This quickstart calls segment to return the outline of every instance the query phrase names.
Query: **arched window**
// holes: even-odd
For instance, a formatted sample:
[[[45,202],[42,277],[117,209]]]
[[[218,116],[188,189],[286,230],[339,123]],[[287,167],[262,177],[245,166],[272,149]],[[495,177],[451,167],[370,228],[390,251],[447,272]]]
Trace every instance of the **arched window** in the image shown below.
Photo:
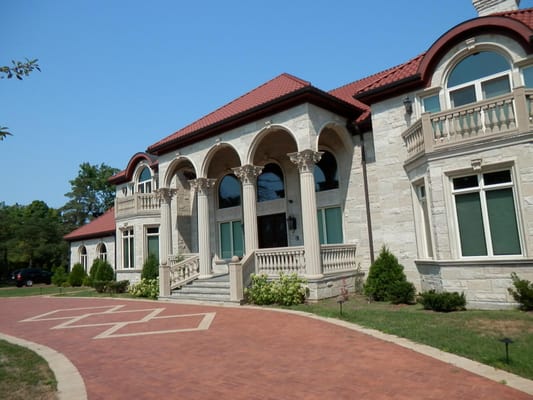
[[[144,167],[141,172],[138,183],[137,188],[139,193],[151,193],[151,176],[150,169],[146,167]]]
[[[219,208],[225,208],[239,206],[241,205],[241,190],[240,183],[237,177],[232,174],[228,174],[223,177],[220,183],[218,193],[219,204]]]
[[[510,92],[510,64],[504,57],[494,52],[488,51],[482,51],[470,55],[465,58],[456,65],[449,76],[447,84],[451,106],[456,107],[490,98]]]
[[[284,181],[282,169],[276,164],[270,163],[265,165],[257,180],[257,201],[260,202],[272,200],[281,199],[285,197],[284,188]]]
[[[329,151],[324,151],[320,161],[315,165],[314,171],[315,187],[315,191],[317,192],[335,189],[339,188],[338,176],[338,172],[337,163],[335,158]]]
[[[79,261],[81,265],[82,265],[85,271],[87,271],[87,251],[85,246],[81,246],[79,249],[80,261]]]
[[[107,261],[107,251],[106,247],[104,243],[100,243],[98,247],[98,257],[102,260]]]

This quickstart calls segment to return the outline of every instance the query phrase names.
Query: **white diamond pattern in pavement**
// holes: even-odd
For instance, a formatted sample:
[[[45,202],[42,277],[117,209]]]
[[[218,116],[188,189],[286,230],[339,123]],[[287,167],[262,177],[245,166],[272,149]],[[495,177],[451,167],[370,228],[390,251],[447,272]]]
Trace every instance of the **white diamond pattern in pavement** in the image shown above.
[[[124,305],[111,306],[87,307],[80,308],[58,309],[19,321],[20,322],[61,321],[49,329],[77,329],[99,327],[109,327],[94,337],[92,339],[100,339],[160,334],[166,334],[208,330],[215,317],[216,312],[167,315],[159,315],[167,309],[163,307],[139,309],[124,309]],[[165,320],[174,319],[181,322],[188,318],[197,321],[198,317],[202,317],[200,321],[187,326],[187,320],[184,327],[173,329],[154,329],[154,323],[159,320]],[[134,326],[138,327],[139,331],[122,333],[120,331]],[[90,318],[102,321],[95,323],[88,322]],[[123,318],[131,314],[132,319]]]

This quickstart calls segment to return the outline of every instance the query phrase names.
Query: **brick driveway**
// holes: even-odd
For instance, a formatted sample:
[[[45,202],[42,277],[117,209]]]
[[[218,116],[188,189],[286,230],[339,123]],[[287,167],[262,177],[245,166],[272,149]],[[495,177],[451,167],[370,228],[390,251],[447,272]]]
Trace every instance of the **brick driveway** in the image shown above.
[[[532,399],[527,394],[418,353],[355,331],[310,318],[266,310],[157,302],[99,299],[34,297],[0,299],[0,332],[44,345],[61,352],[76,366],[84,379],[89,399],[262,399],[486,399],[508,400]]]

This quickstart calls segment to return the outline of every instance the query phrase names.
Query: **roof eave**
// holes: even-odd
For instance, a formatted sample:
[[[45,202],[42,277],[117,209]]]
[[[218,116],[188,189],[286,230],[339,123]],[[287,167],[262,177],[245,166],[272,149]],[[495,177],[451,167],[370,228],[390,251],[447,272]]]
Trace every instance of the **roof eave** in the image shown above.
[[[386,85],[373,89],[354,95],[354,98],[366,104],[371,104],[388,97],[397,96],[419,87],[423,86],[424,83],[420,74],[417,73]]]
[[[167,142],[151,146],[147,150],[148,152],[156,155],[160,155],[186,145],[229,130],[296,105],[308,102],[339,113],[339,114],[349,118],[355,118],[363,112],[359,108],[336,97],[320,90],[312,86],[307,86],[302,88],[268,102],[252,108],[186,135]]]

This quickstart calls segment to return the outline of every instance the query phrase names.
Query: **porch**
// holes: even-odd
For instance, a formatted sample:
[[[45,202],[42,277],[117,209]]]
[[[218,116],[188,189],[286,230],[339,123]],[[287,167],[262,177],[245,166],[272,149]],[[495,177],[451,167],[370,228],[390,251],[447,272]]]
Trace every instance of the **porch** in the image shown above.
[[[161,201],[160,196],[156,193],[136,193],[123,197],[117,197],[115,200],[116,218],[126,217],[127,216],[150,215],[159,215],[160,211]]]
[[[244,288],[250,284],[252,274],[265,274],[275,280],[281,273],[290,274],[295,273],[304,278],[310,276],[306,269],[305,250],[303,246],[275,248],[258,249],[241,259],[234,257],[229,264],[229,300],[235,302],[241,302],[244,297]],[[350,279],[355,277],[357,269],[355,244],[320,245],[321,271],[320,276],[312,275],[308,282],[310,294],[310,299],[314,300],[337,295],[342,285],[351,286]],[[191,254],[179,256],[169,256],[169,264],[160,267],[160,297],[171,296],[171,292],[199,279],[200,273],[200,258],[198,254]],[[208,281],[209,279],[200,279],[200,282]]]
[[[533,90],[519,87],[510,93],[482,101],[456,108],[434,113],[425,113],[402,134],[408,153],[408,162],[425,155],[435,152],[450,150],[458,146],[462,146],[466,144],[476,144],[482,141],[498,140],[530,132],[533,127],[533,108],[532,104]]]

